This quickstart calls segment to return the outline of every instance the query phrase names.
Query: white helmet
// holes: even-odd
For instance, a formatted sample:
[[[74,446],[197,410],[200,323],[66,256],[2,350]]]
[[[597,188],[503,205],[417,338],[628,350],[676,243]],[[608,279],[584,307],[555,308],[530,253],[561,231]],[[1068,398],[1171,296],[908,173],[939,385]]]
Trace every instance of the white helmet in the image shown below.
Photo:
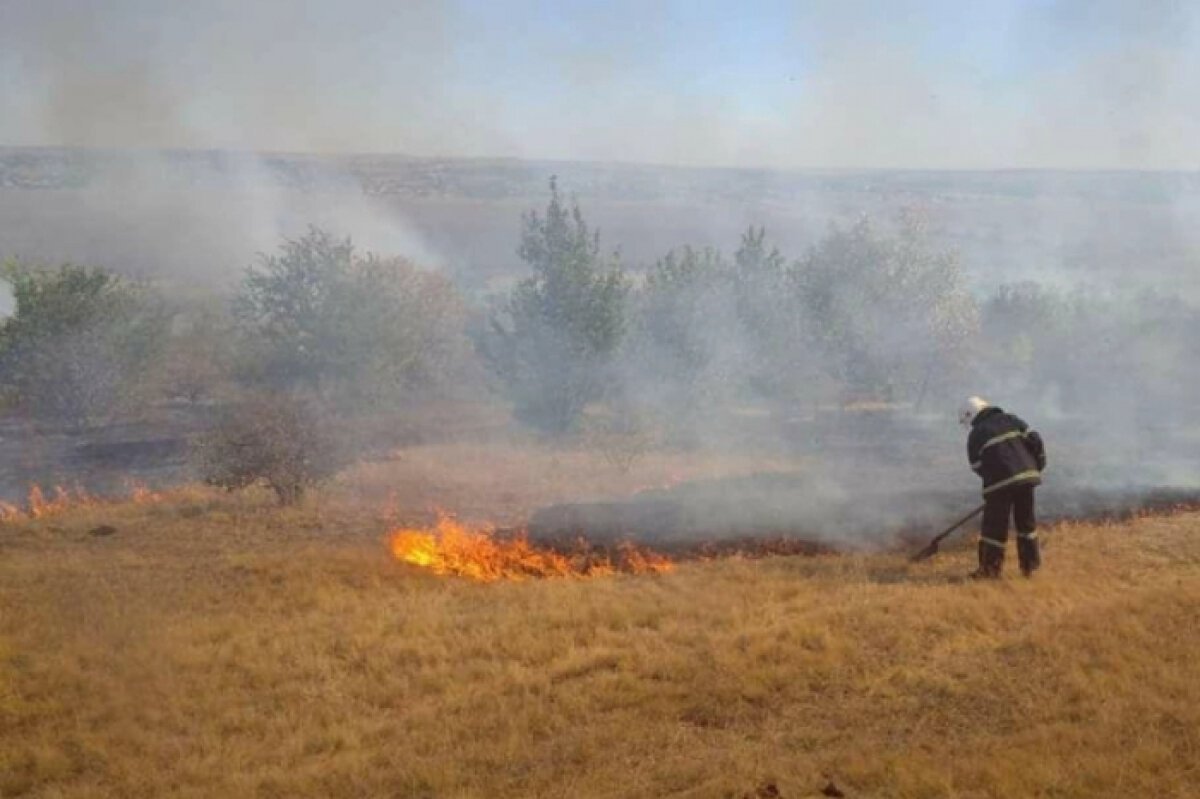
[[[978,396],[969,396],[962,404],[959,409],[958,418],[960,424],[964,426],[968,426],[980,412],[989,406],[989,402]]]

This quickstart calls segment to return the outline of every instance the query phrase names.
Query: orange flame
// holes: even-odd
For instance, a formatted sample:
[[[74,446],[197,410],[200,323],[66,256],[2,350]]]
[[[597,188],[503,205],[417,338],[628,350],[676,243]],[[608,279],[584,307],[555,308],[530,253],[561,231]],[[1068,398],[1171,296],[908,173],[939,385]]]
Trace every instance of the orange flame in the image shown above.
[[[533,578],[610,575],[619,572],[637,574],[668,572],[674,567],[671,561],[663,555],[628,544],[620,546],[614,556],[581,552],[569,555],[533,545],[523,533],[510,538],[498,538],[492,528],[471,528],[443,514],[434,527],[424,529],[404,528],[392,532],[390,543],[392,553],[398,560],[430,570],[436,574],[460,576],[485,582]]]
[[[24,517],[25,513],[18,507],[0,500],[0,522],[20,521]]]
[[[168,498],[164,493],[151,490],[146,484],[140,481],[127,478],[124,482],[128,498],[132,502],[136,504],[147,504],[164,501]]]
[[[41,519],[76,508],[120,502],[122,497],[99,497],[91,494],[79,486],[72,488],[60,485],[55,486],[52,491],[44,490],[38,483],[29,487],[24,510],[19,506],[0,501],[0,523],[15,523],[28,520]],[[153,491],[139,481],[127,480],[125,500],[138,504],[146,504],[165,501],[169,498],[165,493]]]
[[[60,485],[55,486],[53,496],[48,496],[39,485],[34,484],[30,488],[27,499],[29,518],[38,519],[64,511],[73,506],[77,506],[91,504],[93,500],[86,491],[79,487],[72,489]]]

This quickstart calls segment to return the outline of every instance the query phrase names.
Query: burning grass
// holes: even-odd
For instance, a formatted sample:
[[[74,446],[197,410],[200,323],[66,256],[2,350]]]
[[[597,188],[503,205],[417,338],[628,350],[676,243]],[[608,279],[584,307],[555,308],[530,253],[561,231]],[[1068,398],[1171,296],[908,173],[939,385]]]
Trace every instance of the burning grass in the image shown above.
[[[676,543],[665,552],[628,540],[598,545],[581,538],[533,543],[525,530],[499,532],[493,526],[469,526],[444,513],[429,527],[395,529],[389,536],[389,549],[398,561],[427,570],[437,575],[461,577],[484,582],[535,578],[600,577],[618,574],[644,575],[669,573],[680,563],[728,558],[760,558],[774,556],[809,556],[835,553],[829,546],[793,538],[747,538],[693,543],[685,546]]]
[[[90,493],[80,486],[68,486],[58,485],[48,490],[36,484],[30,485],[24,507],[0,501],[0,522],[13,523],[28,520],[37,520],[64,513],[73,509],[126,502],[136,504],[146,504],[166,501],[170,497],[179,495],[179,491],[165,492],[152,490],[144,483],[131,480],[126,482],[124,495],[101,497]]]
[[[433,528],[401,528],[390,535],[390,551],[399,561],[430,570],[437,575],[453,575],[486,582],[501,580],[520,580],[532,577],[590,577],[611,575],[617,573],[642,574],[661,574],[671,570],[674,566],[666,556],[630,543],[619,545],[612,553],[596,553],[582,543],[575,553],[563,553],[549,548],[534,546],[522,531],[501,538],[492,527],[470,528],[444,513]]]
[[[700,559],[650,579],[448,580],[400,562],[380,542],[378,521],[323,504],[280,510],[268,498],[207,495],[145,504],[85,504],[0,529],[0,796],[174,796],[743,797],[771,785],[781,798],[816,795],[831,780],[850,797],[1194,796],[1200,751],[1200,515],[1184,513],[1103,524],[1063,524],[1048,532],[1045,569],[1036,579],[977,584],[962,580],[973,559],[972,546],[954,547],[930,563],[911,567],[901,555]],[[103,521],[118,531],[100,539],[87,532]]]

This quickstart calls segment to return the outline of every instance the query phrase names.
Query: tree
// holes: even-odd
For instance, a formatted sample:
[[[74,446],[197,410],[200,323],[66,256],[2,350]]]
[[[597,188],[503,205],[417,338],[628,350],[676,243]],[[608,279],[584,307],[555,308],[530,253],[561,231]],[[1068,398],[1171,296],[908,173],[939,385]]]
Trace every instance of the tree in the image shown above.
[[[815,400],[825,393],[827,386],[817,366],[819,359],[814,351],[807,310],[795,289],[794,275],[777,249],[767,246],[765,228],[751,226],[743,235],[735,255],[734,292],[738,317],[746,345],[744,371],[748,384],[758,396],[789,405],[798,400]]]
[[[1173,413],[1190,414],[1190,393],[1197,382],[1196,335],[1200,322],[1196,308],[1181,297],[1146,288],[1136,292],[1097,291],[1093,288],[1055,289],[1027,281],[999,286],[985,301],[982,308],[983,330],[987,345],[986,375],[997,393],[1019,395],[1053,409],[1085,408],[1150,429],[1178,424]],[[1136,391],[1112,391],[1113,385],[1136,387]]]
[[[743,234],[739,247],[734,256],[735,269],[733,276],[738,315],[744,327],[761,338],[768,338],[771,334],[767,329],[779,320],[779,305],[786,269],[785,260],[776,248],[767,248],[765,227],[751,227]]]
[[[671,250],[649,270],[642,290],[637,297],[636,340],[647,368],[666,379],[692,390],[706,372],[712,371],[719,356],[719,338],[726,337],[728,324],[732,322],[730,296],[730,269],[720,252],[711,248],[698,250],[686,245],[679,251]]]
[[[148,285],[125,281],[110,272],[70,265],[49,269],[8,262],[4,268],[16,303],[13,315],[0,322],[0,387],[16,404],[40,419],[82,426],[104,421],[138,407],[150,395],[171,318],[157,294]]]
[[[550,181],[551,197],[544,216],[531,212],[523,217],[523,230],[518,254],[534,273],[520,283],[492,317],[490,328],[480,340],[481,351],[513,398],[516,416],[528,425],[559,435],[574,426],[587,403],[601,397],[610,375],[611,360],[625,332],[625,303],[629,287],[616,259],[601,256],[599,233],[589,229],[576,202],[568,206],[559,194],[555,178]]]
[[[312,227],[304,237],[282,243],[280,254],[263,256],[257,266],[249,269],[233,309],[250,356],[244,371],[250,379],[281,390],[302,389],[352,407],[390,403],[419,390],[433,389],[452,372],[465,350],[462,303],[451,283],[440,275],[420,270],[404,259],[358,255],[350,239],[339,239]]]
[[[919,404],[931,388],[945,389],[961,375],[978,329],[978,310],[965,285],[960,265],[954,253],[932,250],[922,218],[911,213],[901,215],[898,234],[890,237],[877,232],[865,217],[847,229],[836,226],[795,266],[794,281],[803,299],[812,337],[819,343],[829,375],[844,385],[850,395],[897,401],[905,399]]]
[[[1077,303],[1074,308],[1065,297],[1032,281],[1000,285],[984,302],[981,309],[981,326],[985,340],[989,342],[987,373],[1001,391],[1026,391],[1032,385],[1046,385],[1046,380],[1053,380],[1066,363],[1059,358],[1061,346],[1070,335],[1071,317],[1082,307]]]
[[[628,354],[634,366],[629,390],[658,405],[679,430],[695,427],[694,414],[706,415],[730,403],[767,401],[781,410],[790,409],[797,401],[814,400],[825,388],[805,322],[806,315],[783,254],[768,244],[764,228],[749,227],[730,261],[717,250],[686,247],[671,251],[648,271],[645,282],[635,297],[635,322]]]

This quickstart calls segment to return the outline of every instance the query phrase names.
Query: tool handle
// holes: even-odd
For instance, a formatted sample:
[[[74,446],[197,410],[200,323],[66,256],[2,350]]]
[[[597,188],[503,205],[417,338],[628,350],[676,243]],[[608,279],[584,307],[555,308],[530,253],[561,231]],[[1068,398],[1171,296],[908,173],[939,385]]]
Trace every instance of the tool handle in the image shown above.
[[[936,544],[952,533],[960,527],[982,512],[986,506],[985,502],[963,517],[955,522],[932,540],[930,544]]]

